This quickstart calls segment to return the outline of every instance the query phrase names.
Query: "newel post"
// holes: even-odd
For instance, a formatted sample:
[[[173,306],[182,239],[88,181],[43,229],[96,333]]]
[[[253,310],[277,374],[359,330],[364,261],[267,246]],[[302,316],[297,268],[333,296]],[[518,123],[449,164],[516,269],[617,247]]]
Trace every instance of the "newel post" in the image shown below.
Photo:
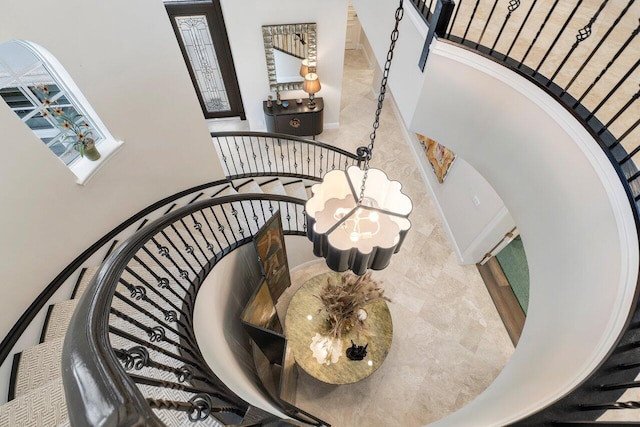
[[[454,0],[438,0],[430,23],[428,32],[419,62],[419,66],[422,72],[425,67],[430,45],[434,37],[434,36],[443,37],[446,35],[447,28],[451,19],[455,5]]]

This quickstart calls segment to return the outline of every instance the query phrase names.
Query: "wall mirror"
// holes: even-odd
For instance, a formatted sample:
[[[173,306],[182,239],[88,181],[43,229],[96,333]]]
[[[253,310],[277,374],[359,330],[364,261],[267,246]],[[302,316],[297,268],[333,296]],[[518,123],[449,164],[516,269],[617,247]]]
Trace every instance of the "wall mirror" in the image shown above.
[[[303,77],[299,74],[302,59],[308,59],[310,63],[315,64],[317,59],[316,44],[316,23],[302,23],[298,24],[270,25],[262,27],[270,89],[272,91],[302,90]]]

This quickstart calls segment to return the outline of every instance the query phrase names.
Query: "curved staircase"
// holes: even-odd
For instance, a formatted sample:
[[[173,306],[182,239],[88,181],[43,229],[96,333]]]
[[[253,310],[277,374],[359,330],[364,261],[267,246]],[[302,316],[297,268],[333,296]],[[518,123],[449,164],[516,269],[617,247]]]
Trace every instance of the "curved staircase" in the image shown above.
[[[112,332],[110,336],[112,346],[125,367],[132,367],[140,357],[151,357],[152,363],[135,372],[138,377],[157,378],[157,382],[146,380],[138,386],[143,395],[159,402],[154,412],[165,425],[192,425],[187,412],[163,408],[163,401],[186,402],[199,394],[185,386],[182,390],[161,386],[184,381],[191,376],[202,381],[206,379],[180,365],[191,359],[180,354],[185,340],[197,349],[197,344],[180,329],[190,327],[183,305],[188,292],[186,287],[178,286],[165,293],[150,284],[160,280],[146,265],[159,257],[150,250],[144,248],[135,258],[138,263],[128,266],[116,291],[109,324]],[[65,335],[79,301],[88,289],[100,267],[96,265],[83,267],[69,300],[50,305],[39,344],[14,355],[8,403],[0,406],[0,426],[45,426],[70,425],[62,378],[61,360]],[[202,191],[186,196],[161,208],[165,215],[178,209],[180,204],[188,205],[197,201],[245,194],[249,195],[264,194],[280,195],[302,201],[307,199],[310,191],[301,178],[275,178],[266,176],[218,183]],[[255,407],[241,415],[231,411],[223,422],[212,416],[199,420],[201,425],[255,425],[251,418],[259,419],[261,424],[271,418]],[[155,345],[143,342],[147,337],[139,332],[147,329],[140,300],[164,314],[164,318],[153,315],[153,319],[166,329],[166,337]],[[180,221],[182,227],[172,227],[175,240],[181,240],[183,235],[189,235],[201,249],[210,245],[204,233],[200,236],[192,232],[194,223],[188,224],[189,217]],[[303,231],[304,223],[303,205],[299,204],[295,212],[282,210],[283,225],[294,221],[294,227]],[[180,256],[179,261],[164,271],[176,281],[192,265]],[[236,232],[250,232],[249,236],[257,230],[257,225],[246,219],[236,222]],[[236,208],[254,212],[261,208],[259,202],[247,200],[237,203]],[[219,221],[218,216],[233,217],[230,208],[225,212],[214,206],[209,212],[211,222]],[[209,229],[208,238],[214,237],[220,246],[224,246],[222,240],[230,241],[224,231]],[[108,256],[120,245],[115,239],[110,245]],[[140,220],[139,230],[149,222],[151,216]],[[148,291],[142,290],[131,283],[143,283]],[[172,327],[167,323],[176,318],[178,327]],[[282,422],[275,421],[273,425],[287,425]],[[197,263],[206,263],[204,258]]]

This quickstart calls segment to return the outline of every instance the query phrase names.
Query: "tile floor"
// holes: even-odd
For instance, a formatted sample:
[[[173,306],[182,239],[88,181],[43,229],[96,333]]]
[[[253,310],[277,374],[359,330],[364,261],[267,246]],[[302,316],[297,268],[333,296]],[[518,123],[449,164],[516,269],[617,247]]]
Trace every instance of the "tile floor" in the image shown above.
[[[491,383],[508,361],[514,349],[482,280],[475,266],[459,266],[435,208],[420,177],[419,171],[393,110],[391,103],[387,102],[382,114],[372,165],[386,170],[392,178],[403,183],[403,189],[413,200],[412,227],[401,250],[387,269],[374,273],[373,277],[383,282],[386,294],[392,299],[390,306],[394,327],[392,347],[383,365],[371,376],[356,384],[335,386],[322,383],[302,372],[298,381],[297,406],[338,427],[369,426],[420,426],[434,421],[460,408],[479,394]],[[358,146],[367,145],[376,106],[376,97],[371,90],[373,73],[362,50],[351,50],[346,52],[342,102],[339,129],[325,130],[317,139],[354,152]],[[307,278],[326,270],[325,262],[321,261],[292,272],[293,285],[280,301],[284,306],[300,284]]]

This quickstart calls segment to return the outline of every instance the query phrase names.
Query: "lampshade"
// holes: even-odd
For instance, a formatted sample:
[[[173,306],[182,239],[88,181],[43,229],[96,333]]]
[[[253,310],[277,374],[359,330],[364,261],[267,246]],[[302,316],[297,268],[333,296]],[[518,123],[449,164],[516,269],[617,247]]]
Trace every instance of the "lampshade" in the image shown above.
[[[321,85],[317,74],[313,73],[309,73],[304,76],[305,78],[303,85],[303,90],[310,94],[315,94],[321,90]]]
[[[363,275],[368,268],[379,270],[387,267],[393,254],[399,251],[401,245],[411,225],[408,217],[412,209],[412,203],[409,197],[401,192],[401,184],[396,181],[391,181],[384,172],[378,169],[369,169],[366,188],[361,203],[355,189],[360,187],[365,172],[355,165],[345,170],[332,170],[324,176],[323,182],[312,187],[313,197],[306,202],[307,236],[313,243],[314,255],[326,258],[326,263],[332,270],[341,272],[351,269],[355,274]]]
[[[304,78],[310,71],[309,63],[308,59],[304,59],[301,61],[300,76]]]

